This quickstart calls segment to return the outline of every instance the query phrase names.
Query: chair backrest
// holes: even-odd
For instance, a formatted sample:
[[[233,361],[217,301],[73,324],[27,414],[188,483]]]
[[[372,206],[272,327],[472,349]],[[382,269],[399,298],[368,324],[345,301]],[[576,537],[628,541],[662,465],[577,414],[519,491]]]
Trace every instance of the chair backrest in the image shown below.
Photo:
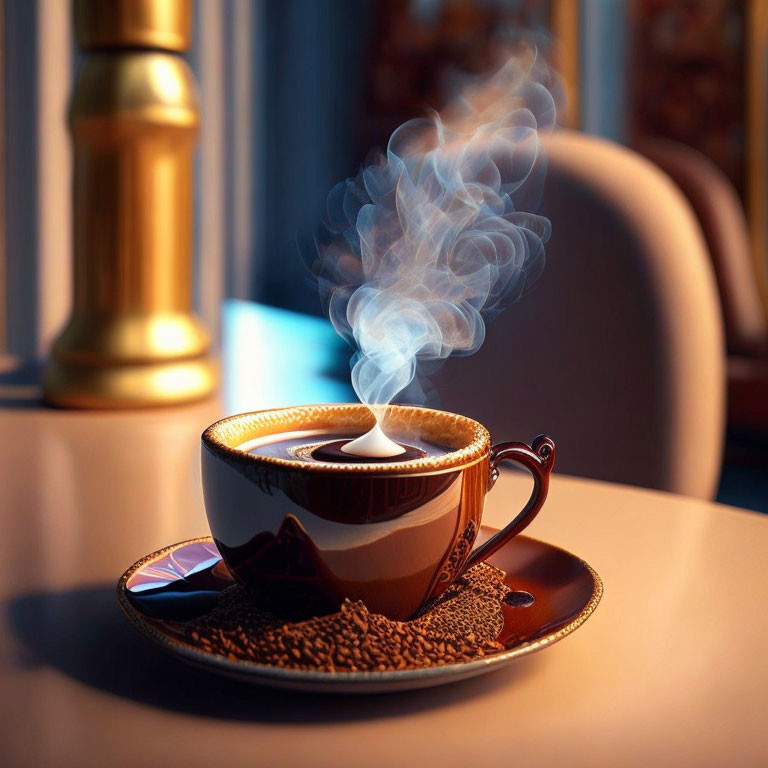
[[[732,353],[761,356],[768,353],[768,323],[759,292],[752,262],[747,223],[743,207],[732,184],[722,171],[702,154],[680,143],[664,139],[645,139],[635,148],[655,163],[677,184],[692,206],[701,226],[715,270],[718,288],[722,303],[728,348]]]
[[[554,233],[547,247],[547,265],[535,288],[490,325],[484,346],[475,356],[450,360],[434,378],[442,407],[475,417],[490,428],[494,440],[529,440],[540,431],[552,435],[558,446],[558,470],[566,473],[657,488],[704,498],[713,497],[719,475],[724,430],[724,342],[721,313],[712,268],[699,226],[681,193],[662,172],[638,154],[600,139],[563,131],[547,139],[549,170],[540,212],[551,219]]]

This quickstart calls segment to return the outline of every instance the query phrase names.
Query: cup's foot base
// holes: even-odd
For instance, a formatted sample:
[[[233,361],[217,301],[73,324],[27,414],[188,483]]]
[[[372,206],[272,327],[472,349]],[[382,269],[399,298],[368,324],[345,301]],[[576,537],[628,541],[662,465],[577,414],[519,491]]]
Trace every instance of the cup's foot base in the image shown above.
[[[43,399],[49,405],[67,408],[94,409],[140,408],[181,404],[204,399],[216,390],[218,383],[218,367],[215,361],[206,355],[185,359],[133,364],[105,364],[88,365],[51,359],[45,369],[43,377]]]

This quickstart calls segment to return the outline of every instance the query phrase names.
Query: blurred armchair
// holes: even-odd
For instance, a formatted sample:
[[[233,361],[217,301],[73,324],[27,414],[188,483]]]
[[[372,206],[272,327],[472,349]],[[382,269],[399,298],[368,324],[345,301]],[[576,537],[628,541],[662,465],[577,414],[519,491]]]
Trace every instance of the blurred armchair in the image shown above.
[[[683,196],[664,174],[636,153],[600,139],[563,131],[548,138],[549,171],[541,210],[554,224],[544,272],[534,290],[490,325],[484,347],[473,357],[449,360],[436,378],[443,406],[475,417],[491,429],[494,440],[529,439],[538,432],[550,433],[558,444],[558,470],[566,473],[640,485],[706,498],[714,496],[720,471],[724,426],[725,361],[721,311],[710,260],[699,225]]]
[[[735,432],[768,436],[768,322],[760,297],[751,260],[748,227],[742,205],[729,179],[707,158],[698,152],[677,142],[659,139],[643,140],[637,148],[670,176],[690,202],[699,220],[714,268],[724,315],[728,355],[727,371],[728,383],[728,425]]]

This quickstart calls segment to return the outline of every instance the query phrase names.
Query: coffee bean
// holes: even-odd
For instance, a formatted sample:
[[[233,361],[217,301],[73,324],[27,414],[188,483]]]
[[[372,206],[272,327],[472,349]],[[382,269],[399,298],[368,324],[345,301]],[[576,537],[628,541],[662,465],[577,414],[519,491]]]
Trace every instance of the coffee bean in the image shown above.
[[[235,585],[220,593],[217,607],[208,615],[179,626],[191,645],[232,660],[243,659],[276,667],[334,672],[382,671],[423,668],[461,662],[495,653],[504,648],[496,640],[503,625],[502,602],[509,593],[502,572],[486,564],[477,565],[450,587],[426,613],[409,622],[392,621],[381,615],[371,614],[362,602],[345,600],[337,613],[300,622],[291,622],[255,607],[244,590]]]

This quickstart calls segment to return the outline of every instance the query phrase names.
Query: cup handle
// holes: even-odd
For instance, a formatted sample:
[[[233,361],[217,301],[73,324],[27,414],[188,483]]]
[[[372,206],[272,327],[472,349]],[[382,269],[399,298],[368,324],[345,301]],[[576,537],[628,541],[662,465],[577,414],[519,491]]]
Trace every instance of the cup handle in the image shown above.
[[[500,443],[492,447],[490,461],[489,491],[499,477],[498,465],[503,461],[509,460],[517,462],[530,471],[534,481],[534,485],[530,498],[520,513],[504,528],[498,532],[487,541],[472,551],[462,570],[462,574],[476,564],[485,560],[508,542],[525,528],[535,517],[541,508],[547,496],[551,471],[554,465],[555,455],[555,445],[551,438],[545,435],[536,436],[530,446],[517,442]]]

